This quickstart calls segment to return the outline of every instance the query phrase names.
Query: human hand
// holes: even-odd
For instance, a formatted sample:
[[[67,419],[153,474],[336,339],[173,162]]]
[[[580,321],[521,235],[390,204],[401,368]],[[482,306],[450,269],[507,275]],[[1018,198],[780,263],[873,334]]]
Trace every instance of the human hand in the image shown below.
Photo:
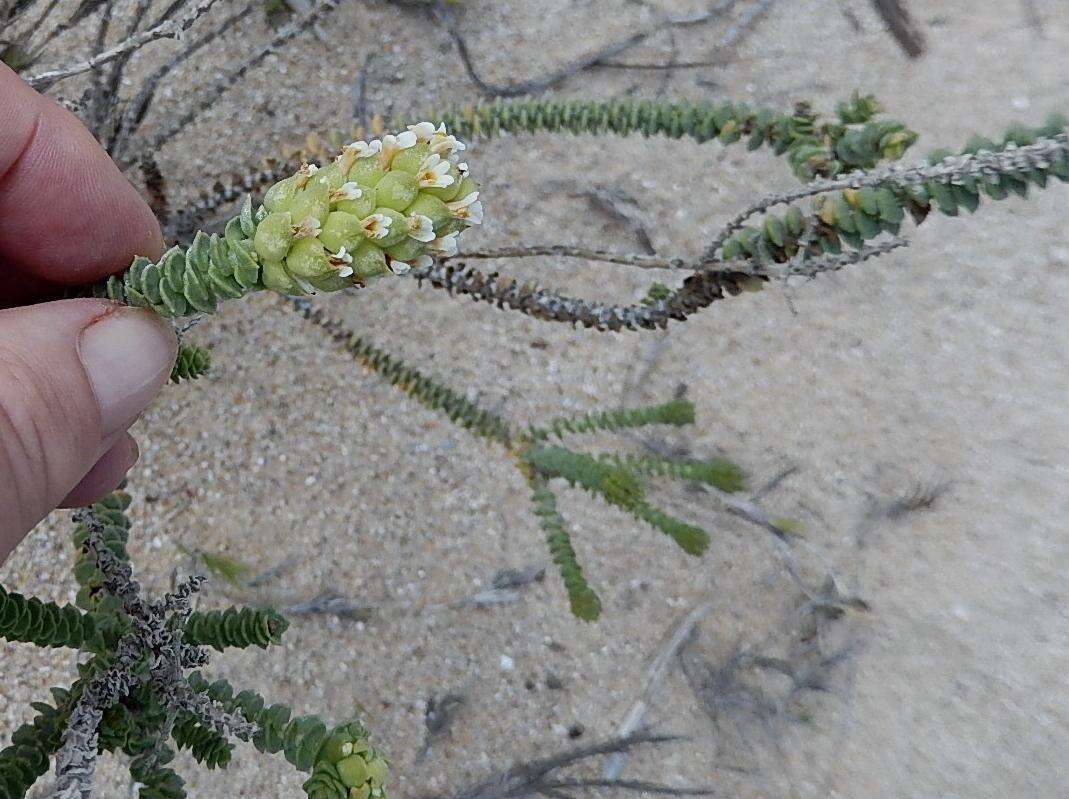
[[[87,299],[41,302],[59,294],[64,287],[90,283],[128,266],[135,255],[158,256],[164,247],[159,227],[148,207],[88,131],[73,115],[34,91],[0,63],[0,310],[0,354],[0,561],[41,518],[56,507],[84,505],[113,489],[137,458],[137,445],[126,431],[168,379],[177,345],[171,326],[150,311],[121,307],[104,300]]]

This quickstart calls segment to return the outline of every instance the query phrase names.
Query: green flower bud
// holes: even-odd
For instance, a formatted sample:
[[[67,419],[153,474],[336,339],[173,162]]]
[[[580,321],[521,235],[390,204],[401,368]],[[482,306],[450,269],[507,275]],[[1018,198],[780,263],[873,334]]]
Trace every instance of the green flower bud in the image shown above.
[[[352,737],[345,732],[335,732],[325,741],[319,755],[320,760],[326,760],[332,763],[336,763],[343,758],[352,755],[354,751]]]
[[[303,176],[297,174],[280,181],[266,191],[263,202],[264,207],[269,213],[288,209],[289,205],[301,187],[299,183]]]
[[[367,767],[368,779],[374,789],[380,787],[385,783],[388,772],[388,767],[386,761],[380,757],[376,757],[367,763]]]
[[[361,220],[374,212],[376,202],[374,189],[366,186],[359,186],[362,196],[356,199],[341,200],[334,204],[335,209],[352,215]]]
[[[361,158],[356,161],[348,173],[348,180],[353,181],[362,187],[367,187],[374,188],[386,172],[379,164],[378,159],[373,158]]]
[[[333,270],[325,248],[318,239],[310,238],[304,238],[296,241],[290,250],[285,260],[286,268],[290,274],[302,278],[311,278],[324,275]]]
[[[318,170],[309,183],[309,187],[318,186],[322,185],[326,187],[328,193],[338,190],[347,180],[346,175],[342,173],[340,168],[335,162]]]
[[[415,175],[402,171],[393,170],[383,176],[374,189],[376,204],[380,207],[390,208],[398,211],[402,211],[412,204],[420,190]]]
[[[266,288],[284,294],[299,294],[303,293],[290,277],[283,262],[279,261],[264,261],[262,269],[262,280]]]
[[[253,242],[256,252],[263,261],[281,261],[286,255],[293,241],[293,232],[292,215],[288,212],[275,212],[269,214],[257,225]]]
[[[386,248],[386,252],[391,258],[408,263],[410,263],[414,261],[426,252],[426,247],[424,243],[410,237],[407,237],[396,245]]]
[[[368,781],[369,773],[369,764],[362,754],[353,754],[335,763],[340,778],[346,786],[353,787],[363,785]]]
[[[339,251],[343,247],[351,251],[362,240],[364,233],[361,223],[361,218],[342,211],[333,211],[327,217],[320,231],[318,238],[327,249],[333,252]]]
[[[363,785],[351,787],[348,795],[349,799],[368,799],[371,795],[371,786],[365,783]]]
[[[288,209],[293,219],[299,224],[310,218],[316,219],[321,223],[325,220],[330,210],[329,191],[324,183],[310,184],[296,195],[290,203]]]
[[[381,215],[390,221],[384,236],[373,239],[373,243],[382,248],[390,247],[401,242],[407,235],[407,221],[405,216],[396,210],[388,207],[379,207],[375,209],[375,214]]]
[[[455,199],[462,199],[473,193],[479,192],[479,186],[477,182],[469,176],[466,176],[460,181]]]
[[[453,220],[452,214],[444,201],[424,190],[420,191],[415,201],[405,210],[408,215],[418,214],[430,218],[435,234],[440,234],[443,228]]]
[[[430,153],[429,143],[421,142],[399,153],[394,157],[390,168],[395,171],[399,170],[414,175],[418,172],[423,162]]]
[[[354,275],[360,278],[370,278],[390,273],[383,250],[368,241],[363,241],[351,253]]]

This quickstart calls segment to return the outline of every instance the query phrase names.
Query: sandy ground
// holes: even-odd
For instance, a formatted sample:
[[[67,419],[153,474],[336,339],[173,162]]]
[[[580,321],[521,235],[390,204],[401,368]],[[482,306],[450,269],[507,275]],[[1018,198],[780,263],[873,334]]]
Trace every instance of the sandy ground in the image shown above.
[[[268,599],[287,603],[330,590],[380,607],[364,622],[319,615],[296,618],[280,649],[219,655],[209,670],[302,710],[338,719],[358,707],[393,760],[395,797],[454,789],[505,764],[611,735],[639,693],[648,663],[677,619],[706,598],[716,603],[687,650],[692,675],[704,662],[719,670],[711,718],[677,666],[669,672],[646,718],[659,729],[689,738],[630,758],[624,777],[713,787],[721,797],[1062,797],[1069,791],[1069,601],[1064,576],[1069,570],[1069,462],[1066,187],[1060,185],[1025,200],[1007,200],[971,218],[932,220],[917,231],[911,248],[855,270],[722,303],[665,334],[598,334],[542,323],[394,281],[354,296],[319,300],[358,329],[521,423],[585,409],[667,399],[682,383],[699,410],[698,426],[665,437],[701,456],[726,453],[745,466],[757,488],[789,466],[796,469],[760,500],[770,514],[799,520],[806,538],[795,547],[804,578],[818,583],[827,563],[872,609],[820,626],[820,643],[835,665],[820,673],[822,690],[790,691],[788,680],[731,674],[723,668],[740,649],[791,659],[810,619],[767,534],[692,491],[665,490],[666,505],[713,531],[713,547],[701,561],[679,554],[658,534],[576,492],[561,490],[578,548],[607,607],[593,626],[571,619],[553,572],[512,603],[481,610],[436,607],[486,588],[500,569],[544,566],[548,560],[521,478],[499,448],[479,442],[356,367],[306,324],[265,297],[229,306],[193,335],[214,347],[218,367],[205,384],[167,390],[136,428],[143,454],[133,476],[137,573],[152,591],[163,591],[194,549],[224,553],[257,571],[292,562],[285,574],[256,593],[215,584],[200,597],[203,608]],[[1018,2],[915,1],[932,49],[922,61],[907,62],[861,0],[782,0],[718,67],[675,71],[589,70],[559,86],[561,95],[729,98],[783,107],[804,97],[827,109],[860,86],[921,132],[920,152],[1069,109],[1069,10],[1063,0],[1033,3],[1044,24],[1039,36]],[[576,194],[592,184],[632,194],[659,253],[693,255],[739,205],[792,179],[769,155],[707,144],[535,137],[476,145],[467,159],[485,181],[486,225],[465,237],[467,247],[559,242],[637,250],[635,238]],[[418,14],[379,3],[346,2],[320,29],[269,60],[161,154],[176,196],[281,144],[346,119],[354,75],[369,52],[369,103],[379,112],[474,96],[445,33]],[[460,21],[487,80],[507,82],[543,73],[650,23],[658,14],[696,11],[700,2],[601,0],[469,0]],[[33,532],[1,570],[5,586],[72,600],[65,513]],[[242,749],[229,771],[212,774],[178,760],[194,796],[295,796],[300,780],[284,762]],[[10,731],[51,684],[68,682],[73,656],[4,643],[3,729]],[[541,260],[504,267],[577,294],[636,300],[654,275],[625,267]],[[719,22],[676,33],[679,58],[708,59],[729,27]],[[452,691],[467,698],[448,732],[426,741],[424,703]],[[947,487],[928,510],[887,515],[887,504],[934,484]],[[102,796],[127,796],[129,779],[110,761],[101,768]],[[662,36],[626,56],[635,62],[668,59],[670,43]],[[218,63],[204,58],[189,68],[188,81],[209,78]],[[184,90],[177,80],[160,110],[180,106]],[[258,20],[247,36],[268,35]]]

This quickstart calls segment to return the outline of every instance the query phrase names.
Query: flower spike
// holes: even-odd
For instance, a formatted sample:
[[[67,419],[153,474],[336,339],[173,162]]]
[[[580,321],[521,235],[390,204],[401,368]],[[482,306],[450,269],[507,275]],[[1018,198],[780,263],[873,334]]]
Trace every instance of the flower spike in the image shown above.
[[[305,161],[295,173],[270,187],[258,208],[247,198],[239,215],[228,221],[222,234],[197,233],[189,249],[174,247],[157,262],[141,257],[123,274],[93,288],[94,293],[134,306],[150,307],[166,317],[214,312],[219,302],[263,289],[294,295],[341,290],[382,275],[399,274],[430,265],[429,254],[456,255],[459,231],[482,220],[477,183],[453,159],[465,147],[441,125],[424,122],[373,141],[353,141],[322,167]]]

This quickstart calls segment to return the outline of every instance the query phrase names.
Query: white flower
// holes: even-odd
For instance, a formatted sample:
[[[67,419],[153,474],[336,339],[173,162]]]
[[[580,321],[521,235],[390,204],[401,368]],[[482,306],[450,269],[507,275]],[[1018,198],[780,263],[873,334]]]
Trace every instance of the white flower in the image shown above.
[[[434,187],[443,188],[454,184],[454,177],[448,174],[450,163],[444,160],[437,154],[431,154],[423,161],[417,174],[418,185],[422,188]]]
[[[432,221],[429,217],[423,215],[415,214],[407,217],[407,235],[416,240],[422,242],[429,242],[434,240],[435,234],[433,230]]]
[[[335,268],[340,277],[349,277],[354,273],[351,264],[353,259],[344,246],[342,246],[337,253],[331,254],[329,259],[331,266]]]
[[[303,188],[308,182],[319,170],[319,166],[307,162],[303,162],[298,170],[297,174],[298,178],[297,183],[299,188]]]
[[[352,167],[356,160],[371,157],[377,155],[380,151],[382,147],[382,143],[376,139],[369,143],[364,141],[355,141],[349,144],[344,147],[341,154],[335,160],[343,174],[347,174]]]
[[[383,169],[388,169],[397,153],[414,146],[417,142],[417,138],[415,133],[411,131],[407,131],[397,135],[389,134],[383,137],[379,154],[380,164]]]
[[[362,220],[361,224],[364,230],[366,237],[372,239],[381,239],[388,235],[392,218],[385,215],[376,213],[369,216]]]
[[[338,189],[332,192],[329,196],[330,202],[336,202],[346,200],[356,200],[363,196],[363,191],[359,187],[357,183],[350,181],[345,183]]]
[[[482,223],[483,219],[483,208],[482,204],[478,199],[479,194],[477,191],[469,194],[463,198],[446,204],[455,219],[461,220],[470,225],[477,225]]]
[[[292,231],[294,239],[308,238],[312,238],[319,235],[321,227],[320,221],[315,216],[310,216],[298,224],[293,226]]]
[[[424,121],[416,124],[408,126],[408,130],[415,134],[418,140],[424,142],[430,142],[435,134],[435,129],[434,124],[428,121]]]
[[[425,268],[433,265],[433,259],[427,255],[421,255],[415,261],[410,263],[394,259],[388,257],[388,267],[394,275],[402,275],[407,273],[413,268]]]
[[[443,122],[433,134],[429,140],[430,152],[439,154],[444,153],[451,155],[455,153],[466,149],[466,145],[458,140],[456,137],[448,133]]]
[[[462,177],[466,177],[469,173],[469,168],[467,162],[459,162],[456,164],[458,171]]]
[[[398,260],[388,257],[387,262],[388,269],[395,275],[403,275],[410,271],[412,267],[410,263]]]
[[[427,244],[428,250],[442,257],[450,257],[458,254],[458,245],[457,241],[458,233],[455,231],[443,237],[436,238]]]

